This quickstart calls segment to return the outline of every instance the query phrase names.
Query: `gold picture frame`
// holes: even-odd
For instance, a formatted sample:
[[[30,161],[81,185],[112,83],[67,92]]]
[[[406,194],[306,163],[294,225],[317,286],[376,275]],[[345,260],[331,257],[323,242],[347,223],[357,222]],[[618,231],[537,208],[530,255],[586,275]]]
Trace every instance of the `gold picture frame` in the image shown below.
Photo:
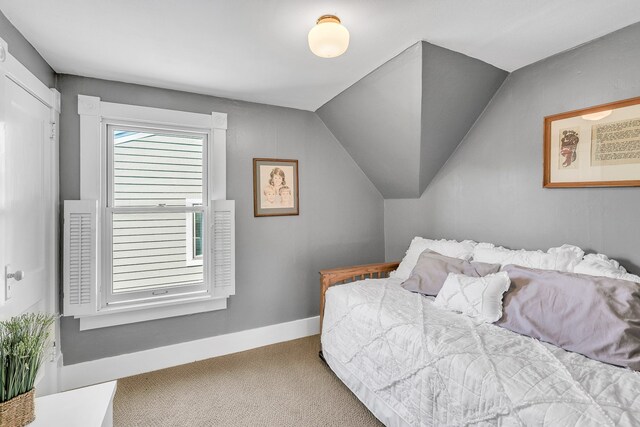
[[[640,186],[640,97],[623,100],[545,117],[544,122],[544,157],[543,188],[601,187],[617,187]]]

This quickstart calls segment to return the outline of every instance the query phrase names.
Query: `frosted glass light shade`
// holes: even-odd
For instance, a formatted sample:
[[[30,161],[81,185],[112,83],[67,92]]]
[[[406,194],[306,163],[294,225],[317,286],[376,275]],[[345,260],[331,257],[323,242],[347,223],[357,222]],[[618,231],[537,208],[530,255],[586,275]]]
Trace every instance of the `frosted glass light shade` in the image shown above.
[[[309,31],[308,37],[308,41],[310,49],[315,55],[325,58],[333,58],[341,55],[347,50],[349,43],[349,32],[341,23],[338,17],[331,15],[324,15],[317,20],[317,24]]]
[[[583,115],[582,114],[582,118],[586,120],[595,121],[605,118],[612,114],[612,110],[607,110],[599,112]]]

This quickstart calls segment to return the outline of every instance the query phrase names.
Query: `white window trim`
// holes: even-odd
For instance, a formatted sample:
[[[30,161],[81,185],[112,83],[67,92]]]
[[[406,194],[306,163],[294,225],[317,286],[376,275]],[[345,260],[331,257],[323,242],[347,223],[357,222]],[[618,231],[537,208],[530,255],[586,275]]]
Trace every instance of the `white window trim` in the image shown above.
[[[208,132],[210,136],[209,148],[207,152],[209,168],[206,185],[209,201],[226,200],[226,144],[227,114],[216,112],[205,114],[105,102],[98,97],[78,95],[78,113],[80,117],[80,199],[85,200],[98,200],[98,235],[103,237],[105,225],[101,214],[107,205],[106,181],[107,177],[106,144],[104,131],[106,122],[119,121],[123,123],[133,122],[138,125],[159,125],[168,127],[191,128],[195,130]],[[209,295],[188,299],[165,301],[122,307],[104,307],[99,303],[95,314],[75,317],[80,318],[80,329],[84,330],[189,314],[226,308],[226,297],[216,297]],[[98,271],[102,271],[101,262],[104,255],[100,246],[97,255]],[[98,287],[103,285],[101,279]]]
[[[187,300],[183,300],[170,303],[158,304],[151,307],[147,305],[143,307],[129,307],[116,310],[112,310],[107,313],[102,311],[95,315],[89,316],[76,316],[80,321],[80,331],[95,329],[119,325],[179,316],[223,309],[227,309],[227,298],[216,298],[208,297],[199,299]]]

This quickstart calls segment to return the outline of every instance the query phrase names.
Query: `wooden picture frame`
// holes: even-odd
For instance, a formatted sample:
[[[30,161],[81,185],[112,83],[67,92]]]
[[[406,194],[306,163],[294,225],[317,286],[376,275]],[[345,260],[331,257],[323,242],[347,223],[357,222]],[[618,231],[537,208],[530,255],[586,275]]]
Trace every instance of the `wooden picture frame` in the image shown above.
[[[640,186],[640,97],[623,100],[545,117],[544,122],[544,157],[543,188],[601,187],[619,187]]]
[[[299,206],[298,161],[290,159],[254,158],[253,163],[254,214],[255,217],[287,216],[295,215],[299,215]]]

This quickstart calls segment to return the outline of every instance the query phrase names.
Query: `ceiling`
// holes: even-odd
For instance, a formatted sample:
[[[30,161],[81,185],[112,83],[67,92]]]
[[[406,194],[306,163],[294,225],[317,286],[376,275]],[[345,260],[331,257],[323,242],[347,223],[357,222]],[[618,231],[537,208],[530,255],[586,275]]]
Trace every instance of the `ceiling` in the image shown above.
[[[314,111],[370,72],[418,41],[423,40],[482,60],[505,70],[511,71],[640,21],[640,0],[617,0],[614,6],[610,1],[591,0],[322,0],[0,0],[0,9],[33,45],[57,72],[135,83]],[[351,33],[350,49],[340,58],[322,59],[309,52],[306,39],[308,31],[319,16],[328,13],[337,14]]]

